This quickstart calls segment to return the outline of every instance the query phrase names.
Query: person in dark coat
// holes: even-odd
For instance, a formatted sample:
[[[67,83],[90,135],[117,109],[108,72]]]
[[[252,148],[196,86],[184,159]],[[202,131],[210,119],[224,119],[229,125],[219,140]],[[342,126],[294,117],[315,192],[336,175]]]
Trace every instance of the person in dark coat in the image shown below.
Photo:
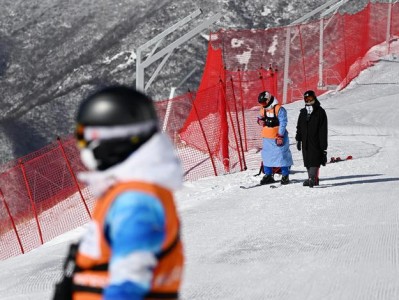
[[[321,106],[319,100],[318,100],[314,91],[310,90],[304,93],[305,107],[300,110],[297,125],[296,138],[298,151],[302,151],[304,165],[307,169],[308,175],[308,179],[304,181],[303,186],[307,186],[312,187],[319,184],[319,171],[320,165],[326,166],[327,160],[328,134],[328,123],[326,111]]]

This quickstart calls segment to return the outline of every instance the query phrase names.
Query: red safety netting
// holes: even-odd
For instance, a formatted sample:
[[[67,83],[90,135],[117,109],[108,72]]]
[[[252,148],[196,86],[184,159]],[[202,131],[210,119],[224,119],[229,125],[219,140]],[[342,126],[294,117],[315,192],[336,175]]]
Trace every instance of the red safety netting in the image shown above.
[[[389,4],[369,3],[362,11],[352,15],[343,15],[337,14],[319,21],[288,27],[275,28],[262,30],[222,30],[211,34],[210,49],[214,51],[222,49],[222,58],[225,72],[234,72],[240,70],[244,73],[251,72],[272,65],[274,69],[278,68],[277,79],[278,88],[275,94],[281,101],[283,97],[283,90],[284,68],[287,61],[288,79],[286,104],[301,98],[304,91],[312,88],[319,94],[323,93],[328,87],[345,86],[368,65],[358,65],[356,70],[353,70],[353,64],[364,56],[371,47],[386,41],[388,20],[391,20],[391,38],[397,37],[399,28],[396,16],[399,9],[399,4]],[[214,61],[212,53],[207,58],[206,68],[212,69],[212,65],[220,66],[220,57]],[[217,84],[218,80],[215,74],[211,77],[206,77],[204,73],[203,82],[210,86]],[[386,54],[390,53],[389,45],[386,45]],[[254,94],[259,93],[260,89],[254,89]],[[347,77],[349,71],[352,66],[351,76]],[[391,5],[392,12],[388,13]],[[288,61],[285,54],[289,54]],[[323,70],[318,71],[321,65]],[[289,46],[285,47],[288,40]]]
[[[194,145],[188,146],[186,142],[181,137],[179,133],[180,130],[183,126],[186,119],[193,107],[192,103],[195,93],[189,93],[164,101],[156,102],[156,106],[162,130],[169,135],[175,146],[176,152],[182,162],[184,174],[186,180],[195,180],[204,177],[215,175],[211,157],[206,146],[206,140],[203,136],[200,128],[195,132],[194,136],[202,141],[200,145],[205,145],[204,148],[198,148]]]
[[[76,180],[75,173],[83,169],[80,162],[74,139],[70,138],[64,141],[60,140],[44,148],[21,159],[8,163],[9,169],[0,173],[0,234],[1,238],[0,249],[0,259],[4,259],[21,253],[25,253],[35,248],[61,234],[84,224],[90,219],[90,211],[94,205],[90,192]]]

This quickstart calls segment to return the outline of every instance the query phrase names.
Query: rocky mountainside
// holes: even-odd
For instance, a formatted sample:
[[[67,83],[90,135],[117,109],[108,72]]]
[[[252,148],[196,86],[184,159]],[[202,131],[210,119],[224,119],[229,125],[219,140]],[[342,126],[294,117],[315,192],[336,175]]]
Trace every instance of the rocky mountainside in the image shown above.
[[[88,93],[98,87],[112,83],[122,83],[135,86],[135,49],[199,8],[204,12],[201,16],[167,38],[161,46],[173,41],[211,15],[221,11],[223,18],[209,28],[208,33],[223,28],[263,28],[286,25],[325,2],[324,0],[268,0],[241,1],[237,0],[166,0],[153,1],[147,0],[69,0],[3,0],[0,12],[0,88],[1,92],[0,127],[0,164],[36,150],[55,140],[56,136],[64,136],[73,132],[73,125],[77,104]],[[175,51],[147,92],[156,100],[169,98],[170,87],[177,85],[193,68],[197,70],[176,93],[181,94],[189,89],[196,90],[200,80],[206,56],[207,41],[201,36],[197,36]],[[368,1],[362,0],[354,4],[346,5],[347,9],[355,10],[362,7]],[[147,70],[149,75],[155,69],[156,64]]]

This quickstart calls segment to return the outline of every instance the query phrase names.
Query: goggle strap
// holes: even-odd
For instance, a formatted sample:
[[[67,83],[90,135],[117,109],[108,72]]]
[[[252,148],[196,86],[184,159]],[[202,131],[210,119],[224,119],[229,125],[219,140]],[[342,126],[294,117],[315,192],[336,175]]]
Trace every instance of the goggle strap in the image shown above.
[[[150,120],[137,124],[124,125],[112,126],[88,126],[84,128],[83,136],[84,140],[88,141],[99,140],[107,140],[135,136],[148,133],[155,129],[158,126],[156,120]]]

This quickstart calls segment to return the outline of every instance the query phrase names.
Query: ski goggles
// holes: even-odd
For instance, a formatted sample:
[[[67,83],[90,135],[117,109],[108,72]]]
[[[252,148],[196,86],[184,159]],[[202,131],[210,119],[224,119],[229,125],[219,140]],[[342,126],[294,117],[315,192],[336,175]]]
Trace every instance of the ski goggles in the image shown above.
[[[109,126],[85,126],[81,124],[77,124],[75,132],[75,136],[77,140],[78,147],[81,149],[87,147],[91,141],[100,140],[130,139],[134,142],[137,139],[142,136],[145,136],[157,129],[157,122],[154,120],[149,120],[140,123],[134,124],[123,125]]]

